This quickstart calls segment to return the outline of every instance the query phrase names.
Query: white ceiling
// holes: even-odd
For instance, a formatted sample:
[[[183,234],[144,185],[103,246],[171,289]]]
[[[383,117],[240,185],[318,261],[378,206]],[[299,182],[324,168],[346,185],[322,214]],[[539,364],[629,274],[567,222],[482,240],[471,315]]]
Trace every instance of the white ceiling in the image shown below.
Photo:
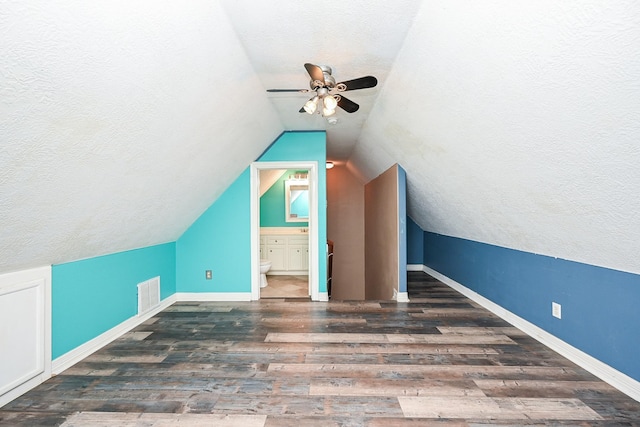
[[[327,156],[333,160],[348,160],[365,121],[389,72],[420,5],[421,0],[395,0],[391,2],[359,0],[328,0],[321,3],[309,1],[275,0],[260,2],[249,0],[222,0],[230,20],[237,33],[254,69],[265,89],[283,88],[308,89],[310,78],[304,68],[304,63],[330,66],[337,82],[369,75],[375,76],[380,83],[377,88],[359,90],[343,93],[347,98],[359,104],[361,108],[355,113],[350,114],[338,109],[336,125],[329,125],[318,113],[312,116],[298,112],[310,95],[297,93],[269,94],[269,98],[286,129],[305,130],[328,130]]]
[[[175,240],[283,130],[327,129],[329,158],[345,163],[366,181],[397,162],[407,170],[410,214],[425,230],[640,274],[640,106],[640,4],[635,1],[413,0],[393,1],[277,1],[221,0],[105,2],[6,0],[0,7],[0,272],[89,257]],[[308,88],[304,62],[330,65],[338,82],[371,74],[379,79],[378,87],[345,94],[362,107],[354,114],[338,111],[339,124],[330,126],[321,117],[297,113],[308,97],[301,94],[268,94],[266,88]]]

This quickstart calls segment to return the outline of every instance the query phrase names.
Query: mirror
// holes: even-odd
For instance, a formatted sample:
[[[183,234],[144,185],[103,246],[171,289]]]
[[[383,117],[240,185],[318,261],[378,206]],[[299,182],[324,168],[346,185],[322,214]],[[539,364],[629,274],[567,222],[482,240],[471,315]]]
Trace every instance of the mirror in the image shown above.
[[[285,180],[285,222],[308,222],[309,218],[309,189],[308,180],[295,179],[297,180]]]

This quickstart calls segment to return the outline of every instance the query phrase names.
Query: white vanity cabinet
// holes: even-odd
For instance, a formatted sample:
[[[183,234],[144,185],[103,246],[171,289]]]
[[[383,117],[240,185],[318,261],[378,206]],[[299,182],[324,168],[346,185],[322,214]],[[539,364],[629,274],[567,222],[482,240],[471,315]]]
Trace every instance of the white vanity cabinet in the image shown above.
[[[271,271],[281,270],[287,270],[286,249],[286,239],[276,236],[268,236],[266,239],[266,258],[272,262]]]
[[[308,236],[289,236],[288,243],[288,270],[308,270]]]
[[[262,259],[267,259],[272,262],[272,266],[267,274],[293,275],[294,274],[308,274],[308,234],[299,235],[289,234],[280,234],[278,235],[262,235],[260,239],[260,255]]]

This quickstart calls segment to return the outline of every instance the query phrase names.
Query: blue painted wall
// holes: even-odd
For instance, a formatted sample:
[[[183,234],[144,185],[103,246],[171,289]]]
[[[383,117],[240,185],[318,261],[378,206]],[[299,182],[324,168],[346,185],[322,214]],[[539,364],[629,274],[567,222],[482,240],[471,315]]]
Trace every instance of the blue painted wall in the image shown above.
[[[289,176],[301,172],[305,173],[308,171],[287,170],[264,194],[260,199],[260,227],[304,227],[308,226],[308,222],[285,222],[285,181],[289,179]],[[308,201],[307,203],[307,213],[308,211]]]
[[[319,241],[318,253],[320,254],[319,265],[319,278],[320,282],[319,289],[320,292],[326,292],[327,271],[326,260],[326,251],[327,237],[326,233],[327,225],[326,212],[327,208],[326,195],[326,134],[324,131],[318,132],[286,132],[260,157],[259,161],[318,161],[318,190],[319,204],[318,235]]]
[[[420,265],[424,264],[424,232],[411,218],[407,216],[407,264],[415,264]]]
[[[640,341],[640,276],[633,274],[594,266],[431,233],[424,232],[424,264],[456,281],[577,348],[640,382],[640,364],[637,357]],[[551,317],[551,302],[562,304],[562,320]]]
[[[406,171],[398,164],[398,206],[399,234],[398,238],[399,256],[399,292],[407,293],[407,230],[406,197]]]
[[[160,245],[52,266],[52,358],[56,358],[94,338],[137,314],[137,284],[160,275],[161,293],[162,300],[176,292],[175,249],[174,242]]]
[[[189,228],[176,242],[176,271],[178,292],[251,292],[250,251],[250,172],[248,167],[240,176]],[[212,270],[212,279],[208,281],[205,277],[205,270]]]

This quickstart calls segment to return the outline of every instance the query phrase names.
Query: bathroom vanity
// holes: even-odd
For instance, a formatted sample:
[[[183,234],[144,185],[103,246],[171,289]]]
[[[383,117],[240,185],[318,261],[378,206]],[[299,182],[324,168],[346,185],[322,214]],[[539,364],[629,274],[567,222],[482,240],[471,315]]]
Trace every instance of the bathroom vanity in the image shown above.
[[[308,228],[290,227],[262,227],[260,237],[260,258],[269,260],[272,264],[268,274],[271,275],[307,275],[309,268],[309,249]]]

